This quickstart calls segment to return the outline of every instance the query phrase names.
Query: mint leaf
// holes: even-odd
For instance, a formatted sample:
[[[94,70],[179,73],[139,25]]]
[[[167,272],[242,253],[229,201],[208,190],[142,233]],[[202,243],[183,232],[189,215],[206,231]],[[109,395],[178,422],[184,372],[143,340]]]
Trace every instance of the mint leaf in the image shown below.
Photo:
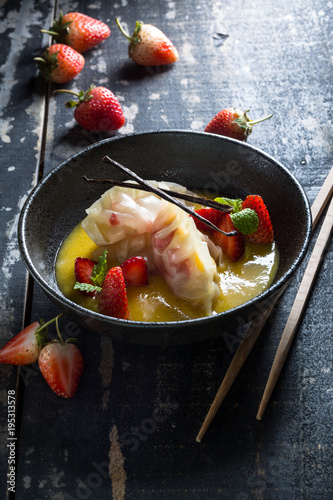
[[[107,257],[106,259],[107,253],[108,253],[106,249],[103,254],[103,255],[99,256],[98,261],[98,262],[94,267],[92,272],[91,279],[94,285],[100,287],[101,287],[104,281],[105,277],[107,273]]]
[[[255,210],[246,208],[238,212],[234,213],[233,212],[230,216],[235,227],[239,231],[243,234],[251,234],[257,230],[259,222],[259,218]]]
[[[213,201],[217,201],[216,202],[229,205],[233,207],[233,209],[231,213],[235,213],[239,212],[242,208],[242,204],[243,200],[239,199],[231,199],[223,197],[218,197]]]
[[[74,286],[74,289],[77,289],[81,291],[90,292],[99,292],[103,289],[99,286],[93,285],[86,283],[76,282]]]

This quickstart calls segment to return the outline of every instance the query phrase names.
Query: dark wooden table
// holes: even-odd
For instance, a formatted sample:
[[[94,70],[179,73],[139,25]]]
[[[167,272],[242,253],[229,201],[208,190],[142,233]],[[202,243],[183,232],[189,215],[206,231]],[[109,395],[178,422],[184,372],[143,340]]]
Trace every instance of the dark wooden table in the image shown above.
[[[77,394],[69,401],[53,395],[35,366],[21,369],[0,365],[1,416],[0,425],[0,498],[6,498],[8,462],[15,455],[15,493],[8,498],[37,500],[110,499],[249,499],[324,500],[333,499],[332,412],[332,249],[330,245],[295,341],[262,422],[255,417],[275,352],[308,259],[307,257],[265,327],[252,352],[201,444],[194,440],[241,339],[241,332],[232,332],[216,341],[175,348],[158,348],[122,344],[80,329],[67,318],[61,320],[66,333],[78,336],[85,361],[85,371]],[[278,159],[298,178],[312,203],[333,163],[332,118],[332,5],[324,0],[235,2],[231,0],[127,1],[116,2],[81,0],[74,2],[11,0],[1,6],[1,251],[1,346],[31,321],[52,317],[60,312],[28,276],[19,254],[16,225],[24,200],[39,179],[66,158],[109,135],[87,133],[76,125],[61,96],[51,95],[55,87],[38,78],[34,59],[50,41],[38,28],[48,27],[61,6],[64,13],[74,9],[105,21],[112,29],[111,37],[98,47],[85,54],[86,64],[82,73],[65,87],[71,89],[88,88],[91,83],[107,86],[118,96],[126,116],[126,125],[114,135],[160,129],[202,130],[215,113],[228,105],[250,110],[252,119],[274,112],[274,118],[256,127],[248,141]],[[131,30],[137,18],[156,25],[172,39],[181,54],[178,62],[170,68],[139,67],[127,59],[127,44],[113,21],[117,15]],[[8,439],[8,395],[16,394],[16,441]]]

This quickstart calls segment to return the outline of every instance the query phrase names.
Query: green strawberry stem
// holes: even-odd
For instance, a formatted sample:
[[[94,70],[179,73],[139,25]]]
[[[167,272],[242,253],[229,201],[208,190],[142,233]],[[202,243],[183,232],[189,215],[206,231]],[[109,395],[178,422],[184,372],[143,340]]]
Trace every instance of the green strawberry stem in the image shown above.
[[[249,120],[248,123],[252,125],[259,123],[271,118],[274,115],[272,114],[269,115],[263,118],[256,120]],[[245,112],[245,113],[246,114],[248,111]]]
[[[45,324],[44,320],[40,320],[40,325],[34,332],[36,337],[38,346],[42,346],[47,344],[49,340],[48,337],[48,332],[47,327],[52,323],[58,319],[62,314],[61,314],[56,317],[50,320],[46,323]]]
[[[41,29],[40,32],[51,35],[51,36],[55,37],[59,35],[60,34],[54,31]]]
[[[65,344],[73,342],[77,342],[77,339],[75,338],[70,338],[65,341],[64,341],[62,336],[60,332],[58,321],[58,318],[62,315],[60,315],[55,318],[56,324],[56,329],[59,340],[61,345],[65,345]],[[52,342],[56,342],[58,341],[54,341]]]
[[[35,56],[34,61],[44,63],[46,62],[44,58],[40,57],[36,57]]]
[[[137,44],[141,41],[140,40],[137,35],[141,29],[143,22],[139,21],[136,21],[136,23],[134,31],[132,36],[131,36],[125,31],[118,18],[116,16],[115,20],[117,25],[121,32],[127,39],[130,43]]]
[[[43,33],[48,34],[55,38],[56,40],[57,41],[62,42],[66,41],[66,38],[69,33],[69,25],[73,22],[71,21],[64,23],[63,22],[63,14],[61,10],[60,13],[59,19],[54,19],[53,26],[50,27],[49,30],[41,29],[40,31]]]
[[[62,316],[62,313],[57,316],[53,318],[46,323],[44,323],[39,327],[37,328],[36,332],[40,332],[55,321],[57,322],[59,317]]]
[[[58,316],[56,319],[56,326],[57,334],[60,340],[60,343],[63,344],[64,344],[64,341],[60,332],[58,321]]]
[[[73,95],[77,97],[78,101],[71,100],[66,102],[65,105],[68,108],[72,108],[76,106],[77,106],[83,102],[87,101],[93,97],[91,93],[91,91],[96,87],[93,83],[85,93],[82,89],[80,92],[76,92],[71,90],[65,89],[57,89],[52,93],[68,93]]]

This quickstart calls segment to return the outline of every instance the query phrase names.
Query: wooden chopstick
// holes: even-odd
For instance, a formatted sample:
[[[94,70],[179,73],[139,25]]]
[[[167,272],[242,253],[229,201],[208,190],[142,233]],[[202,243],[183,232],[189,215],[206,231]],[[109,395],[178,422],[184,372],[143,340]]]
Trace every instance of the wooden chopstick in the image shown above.
[[[139,176],[135,173],[126,167],[107,156],[103,156],[102,162],[110,164],[114,166],[120,170],[126,173],[129,177],[133,179],[142,186],[144,186],[157,195],[161,198],[175,205],[193,217],[199,220],[208,226],[215,231],[217,231],[227,236],[233,236],[237,234],[237,231],[235,230],[229,232],[225,232],[216,226],[211,222],[200,215],[190,208],[173,197],[166,191],[162,190],[146,181]]]
[[[212,421],[226,396],[233,383],[245,362],[255,343],[263,327],[270,315],[274,307],[277,300],[281,296],[288,284],[285,284],[278,295],[271,303],[261,316],[251,322],[247,330],[246,334],[238,348],[231,362],[224,378],[213,401],[199,432],[196,438],[196,442],[201,442]]]
[[[227,371],[213,402],[197,436],[196,441],[200,442],[208,429],[213,419],[237,376],[245,362],[261,332],[277,301],[289,284],[288,282],[282,289],[280,294],[274,298],[264,314],[251,322],[245,336],[236,352],[234,357]],[[333,167],[332,167],[323,184],[312,206],[311,211],[313,223],[313,230],[316,225],[323,211],[333,192]]]
[[[257,414],[257,419],[261,420],[269,400],[283,367],[304,311],[321,264],[323,255],[330,240],[333,224],[333,197],[317,239],[294,302],[284,330],[279,344],[271,370]]]

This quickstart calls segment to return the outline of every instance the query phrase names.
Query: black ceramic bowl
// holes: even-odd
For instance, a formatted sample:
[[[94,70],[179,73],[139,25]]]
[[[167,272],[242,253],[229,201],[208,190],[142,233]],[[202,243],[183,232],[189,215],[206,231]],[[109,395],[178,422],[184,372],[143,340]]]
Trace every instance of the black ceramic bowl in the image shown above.
[[[57,303],[62,310],[79,324],[87,329],[108,335],[112,338],[129,342],[162,345],[182,344],[215,338],[255,318],[289,279],[298,267],[307,249],[311,230],[311,214],[308,201],[299,183],[282,165],[255,147],[234,140],[211,134],[175,130],[150,132],[108,139],[100,142],[71,157],[52,170],[35,188],[29,196],[21,213],[19,224],[19,245],[25,264],[33,277],[49,297]],[[255,298],[233,309],[211,317],[177,322],[153,323],[120,320],[90,312],[64,297],[57,284],[55,276],[55,261],[58,249],[68,233],[85,215],[85,211],[109,186],[90,184],[81,180],[84,174],[90,177],[124,179],[124,175],[109,165],[100,162],[104,155],[108,155],[146,179],[174,181],[190,188],[241,198],[249,194],[261,194],[268,208],[274,228],[275,237],[280,253],[280,264],[275,281],[269,289]]]

